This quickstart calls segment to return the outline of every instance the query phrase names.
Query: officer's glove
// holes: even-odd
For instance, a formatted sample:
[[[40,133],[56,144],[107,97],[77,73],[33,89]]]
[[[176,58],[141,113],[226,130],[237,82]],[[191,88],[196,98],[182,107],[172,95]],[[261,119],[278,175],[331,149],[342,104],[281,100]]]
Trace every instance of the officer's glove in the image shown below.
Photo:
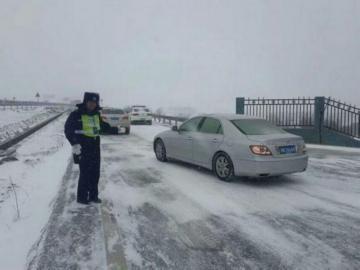
[[[76,144],[72,146],[73,159],[75,164],[79,164],[80,163],[81,155],[81,146],[80,144]]]
[[[76,144],[72,146],[72,153],[76,155],[80,155],[81,153],[81,146],[80,144]]]

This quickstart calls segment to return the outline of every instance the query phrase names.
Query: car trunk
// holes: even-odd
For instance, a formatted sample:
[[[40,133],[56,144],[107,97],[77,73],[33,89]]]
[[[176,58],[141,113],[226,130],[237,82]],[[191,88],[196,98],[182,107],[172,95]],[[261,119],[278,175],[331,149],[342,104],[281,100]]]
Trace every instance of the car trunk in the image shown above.
[[[103,118],[104,117],[106,122],[110,124],[112,126],[118,126],[127,121],[122,118],[126,116],[125,115],[115,114],[103,114]]]
[[[285,157],[299,155],[303,154],[302,149],[304,142],[302,138],[298,136],[288,133],[281,133],[277,134],[257,135],[247,135],[248,139],[254,142],[254,144],[262,144],[268,146],[274,156],[281,157]]]

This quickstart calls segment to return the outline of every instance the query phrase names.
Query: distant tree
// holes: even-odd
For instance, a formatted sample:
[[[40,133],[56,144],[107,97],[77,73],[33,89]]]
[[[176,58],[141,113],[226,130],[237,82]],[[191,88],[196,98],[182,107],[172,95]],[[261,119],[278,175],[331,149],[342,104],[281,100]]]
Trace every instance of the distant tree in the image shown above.
[[[35,96],[37,100],[37,102],[39,102],[40,96],[39,92],[37,92]]]
[[[163,115],[163,109],[162,108],[158,108],[155,112],[155,114],[159,115]]]

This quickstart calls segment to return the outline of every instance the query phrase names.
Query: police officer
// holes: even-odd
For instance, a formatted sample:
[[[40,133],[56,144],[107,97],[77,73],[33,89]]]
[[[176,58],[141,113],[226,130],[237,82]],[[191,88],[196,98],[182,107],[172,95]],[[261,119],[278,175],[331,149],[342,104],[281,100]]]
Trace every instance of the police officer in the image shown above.
[[[85,92],[84,96],[83,103],[77,105],[78,108],[70,114],[65,124],[65,133],[66,137],[72,146],[73,155],[74,159],[74,163],[79,164],[80,170],[80,174],[78,183],[77,198],[77,202],[81,204],[90,204],[88,202],[101,203],[101,200],[98,196],[98,184],[100,176],[100,132],[115,134],[118,134],[118,129],[110,126],[110,125],[102,121],[100,114],[99,97],[98,93]]]

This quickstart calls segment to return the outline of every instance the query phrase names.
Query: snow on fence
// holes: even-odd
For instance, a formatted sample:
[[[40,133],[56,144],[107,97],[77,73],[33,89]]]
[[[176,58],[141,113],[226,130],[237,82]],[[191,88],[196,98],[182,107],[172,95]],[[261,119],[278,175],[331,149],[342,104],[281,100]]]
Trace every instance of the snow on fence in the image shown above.
[[[61,116],[64,112],[59,112],[54,115],[53,113],[50,117],[48,114],[48,116],[44,121],[44,118],[41,122],[37,122],[36,125],[28,126],[20,132],[17,132],[13,134],[9,137],[5,137],[5,139],[1,141],[0,142],[0,151],[3,151],[14,145],[20,141],[27,137],[54,120]],[[0,137],[0,138],[4,138],[2,137]]]
[[[30,107],[51,107],[66,106],[69,104],[59,103],[46,102],[28,101],[20,101],[12,100],[0,99],[0,110],[4,110],[8,108],[22,108],[24,109]]]
[[[174,125],[178,125],[178,124],[187,120],[189,118],[184,117],[170,116],[155,114],[153,114],[153,119],[158,122],[164,124],[170,125],[170,126],[174,124]]]

